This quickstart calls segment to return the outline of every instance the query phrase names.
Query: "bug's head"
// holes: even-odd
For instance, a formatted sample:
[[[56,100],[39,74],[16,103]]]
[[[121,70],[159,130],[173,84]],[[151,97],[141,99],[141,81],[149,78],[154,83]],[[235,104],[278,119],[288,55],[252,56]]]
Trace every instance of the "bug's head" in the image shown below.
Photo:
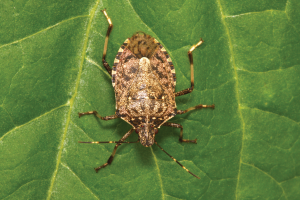
[[[158,130],[153,124],[145,123],[144,123],[134,130],[138,133],[140,141],[141,144],[146,147],[152,146],[154,144],[155,134],[157,134]]]

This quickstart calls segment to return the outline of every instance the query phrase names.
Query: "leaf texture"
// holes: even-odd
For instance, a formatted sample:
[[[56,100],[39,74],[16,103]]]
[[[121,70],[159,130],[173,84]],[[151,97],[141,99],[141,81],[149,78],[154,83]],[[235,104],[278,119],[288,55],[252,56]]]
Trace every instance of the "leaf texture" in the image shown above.
[[[248,0],[244,1],[228,0],[147,1],[143,0],[102,1],[98,0],[64,1],[13,1],[5,0],[0,2],[0,61],[0,199],[197,199],[237,199],[266,199],[297,200],[300,195],[300,113],[300,36],[300,3],[296,0]],[[97,110],[102,116],[113,115],[115,111],[115,102],[111,79],[102,64],[102,53],[108,24],[102,12],[105,7],[114,25],[108,44],[107,61],[112,67],[114,58],[121,44],[136,31],[142,31],[153,36],[164,45],[172,59],[176,70],[177,80],[176,92],[190,87],[190,72],[187,51],[202,38],[205,42],[193,52],[195,72],[195,88],[193,93],[176,98],[178,109],[185,109],[200,104],[215,104],[217,108],[198,110],[177,116],[170,121],[184,125],[184,138],[191,139],[198,138],[198,145],[178,143],[180,130],[163,126],[156,137],[157,142],[168,152],[191,171],[201,177],[200,181],[189,175],[156,146],[146,148],[139,144],[124,144],[119,147],[113,163],[96,174],[94,168],[106,162],[114,148],[114,144],[79,144],[78,141],[101,141],[118,140],[130,129],[130,125],[120,119],[101,121],[92,116],[78,117],[78,112]],[[127,141],[137,141],[137,135],[133,134]]]

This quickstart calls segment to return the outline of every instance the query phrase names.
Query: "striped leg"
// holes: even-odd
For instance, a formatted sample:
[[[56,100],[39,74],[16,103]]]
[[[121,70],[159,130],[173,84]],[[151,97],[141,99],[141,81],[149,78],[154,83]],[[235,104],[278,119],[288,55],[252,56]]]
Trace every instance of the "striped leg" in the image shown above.
[[[119,145],[120,146],[123,143],[138,143],[139,141],[139,140],[135,142],[124,142],[124,140],[125,140],[130,136],[134,129],[132,128],[118,141],[109,141],[97,142],[99,141],[91,142],[85,142],[79,141],[79,143],[91,143],[95,144],[106,143],[118,143],[115,146],[115,147],[111,155],[105,164],[102,165],[96,168],[95,169],[96,173],[97,172],[101,169],[112,163],[114,157],[117,149]]]
[[[175,123],[167,122],[162,125],[164,126],[168,126],[172,127],[179,128],[181,129],[179,139],[180,142],[195,143],[197,143],[197,139],[192,140],[184,139],[183,138],[183,129],[182,125]]]
[[[175,93],[175,96],[179,96],[187,94],[192,92],[194,88],[194,71],[193,60],[192,51],[195,50],[196,47],[200,46],[203,42],[203,41],[201,38],[200,40],[197,44],[192,46],[188,52],[189,59],[190,63],[191,79],[191,87],[181,91]]]
[[[155,144],[164,152],[172,159],[184,169],[189,173],[195,177],[199,179],[201,178],[197,176],[191,172],[184,166],[178,161],[169,154],[161,147],[158,145],[156,141],[155,140]]]
[[[109,120],[115,119],[119,117],[115,114],[116,115],[114,115],[102,117],[103,116],[99,115],[97,111],[88,111],[90,112],[77,113],[79,114],[79,118],[84,115],[89,115],[93,114],[99,118],[106,121]]]
[[[116,144],[113,151],[111,155],[105,164],[102,165],[96,168],[95,169],[96,173],[97,172],[101,169],[111,164],[115,155],[116,151],[118,147],[119,146],[120,146],[123,141],[124,143],[124,140],[128,138],[133,131],[135,129],[131,128],[118,142],[120,142]]]
[[[192,110],[206,108],[210,108],[214,109],[215,107],[215,105],[214,104],[210,105],[205,105],[199,104],[199,105],[192,107],[189,108],[185,110],[177,110],[177,114],[183,114]]]
[[[104,48],[103,52],[102,61],[104,66],[110,75],[111,75],[111,71],[112,71],[109,65],[106,61],[105,59],[106,55],[108,42],[109,36],[113,27],[112,21],[111,20],[108,15],[106,11],[106,9],[102,10],[102,11],[106,18],[109,24],[105,40]]]
[[[162,125],[164,126],[168,126],[172,127],[179,128],[181,129],[180,134],[179,141],[182,142],[193,143],[197,143],[197,139],[192,140],[184,139],[183,138],[183,129],[182,125],[175,123],[167,122]],[[215,106],[214,104],[212,105],[203,105],[201,104],[187,109],[185,110],[177,110],[177,114],[183,114],[189,111],[197,109],[206,108],[213,108],[213,110]]]

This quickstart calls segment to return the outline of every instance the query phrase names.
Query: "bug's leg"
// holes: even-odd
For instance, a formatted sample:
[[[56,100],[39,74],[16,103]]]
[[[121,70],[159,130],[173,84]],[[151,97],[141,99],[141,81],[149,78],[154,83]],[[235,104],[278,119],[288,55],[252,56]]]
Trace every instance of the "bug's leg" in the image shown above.
[[[109,65],[106,61],[105,59],[106,55],[108,42],[109,36],[113,27],[112,21],[111,20],[108,15],[106,11],[106,9],[102,10],[103,13],[104,14],[109,24],[108,29],[106,35],[104,47],[102,59],[103,64],[106,69],[111,76],[112,74],[112,70]]]
[[[140,140],[136,140],[138,141],[131,142],[127,142],[113,141],[96,141],[88,142],[78,141],[78,143],[85,143],[96,144],[111,143],[128,143],[126,144],[133,143],[139,143]]]
[[[162,125],[164,126],[168,126],[182,129],[180,131],[179,141],[182,142],[193,143],[197,143],[197,139],[192,140],[184,139],[183,138],[183,129],[182,125],[175,123],[167,122]]]
[[[210,105],[205,105],[199,104],[199,105],[192,107],[189,108],[185,110],[177,110],[177,114],[183,114],[190,111],[197,109],[207,108],[211,108],[214,109],[215,107],[215,105],[214,104]]]
[[[155,144],[164,152],[172,159],[184,169],[189,173],[195,177],[199,179],[201,178],[191,172],[184,166],[178,161],[168,153],[161,147],[158,145],[156,141],[155,140]]]
[[[97,172],[101,169],[112,163],[114,157],[117,149],[119,145],[120,146],[123,143],[121,142],[125,142],[123,141],[128,138],[133,131],[135,129],[131,128],[118,142],[115,146],[113,151],[111,155],[105,164],[102,165],[96,168],[95,169],[96,173]]]
[[[88,112],[78,113],[80,118],[81,116],[86,115],[90,115],[92,114],[103,120],[106,120],[104,121],[115,119],[119,117],[115,114],[116,115],[114,115],[102,117],[103,116],[99,115],[97,111],[90,111]]]
[[[192,92],[194,88],[194,71],[193,60],[192,51],[195,50],[196,47],[200,46],[203,42],[203,41],[201,38],[200,40],[197,44],[192,46],[188,52],[188,55],[190,63],[191,79],[191,87],[181,91],[175,93],[175,96],[179,96],[187,94]]]

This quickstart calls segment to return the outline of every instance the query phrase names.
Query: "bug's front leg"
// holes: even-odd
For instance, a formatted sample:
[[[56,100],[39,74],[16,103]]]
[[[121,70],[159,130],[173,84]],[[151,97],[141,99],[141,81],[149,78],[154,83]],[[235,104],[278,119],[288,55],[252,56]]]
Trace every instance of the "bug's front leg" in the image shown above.
[[[102,117],[103,116],[99,115],[97,111],[90,111],[88,112],[78,113],[80,118],[81,116],[85,115],[89,115],[93,114],[94,115],[102,120],[106,120],[104,121],[115,119],[119,117],[115,114],[116,115],[114,115]]]
[[[192,140],[184,139],[183,138],[183,128],[181,124],[174,123],[168,122],[167,122],[162,125],[165,126],[166,126],[178,128],[182,129],[180,131],[179,141],[182,142],[193,143],[197,143],[197,139]]]
[[[105,41],[103,53],[102,60],[104,66],[110,75],[112,75],[112,70],[109,65],[106,61],[105,59],[107,50],[109,36],[113,27],[112,21],[111,20],[108,15],[106,11],[106,9],[102,10],[102,11],[106,18],[109,24],[109,25],[106,36]]]

